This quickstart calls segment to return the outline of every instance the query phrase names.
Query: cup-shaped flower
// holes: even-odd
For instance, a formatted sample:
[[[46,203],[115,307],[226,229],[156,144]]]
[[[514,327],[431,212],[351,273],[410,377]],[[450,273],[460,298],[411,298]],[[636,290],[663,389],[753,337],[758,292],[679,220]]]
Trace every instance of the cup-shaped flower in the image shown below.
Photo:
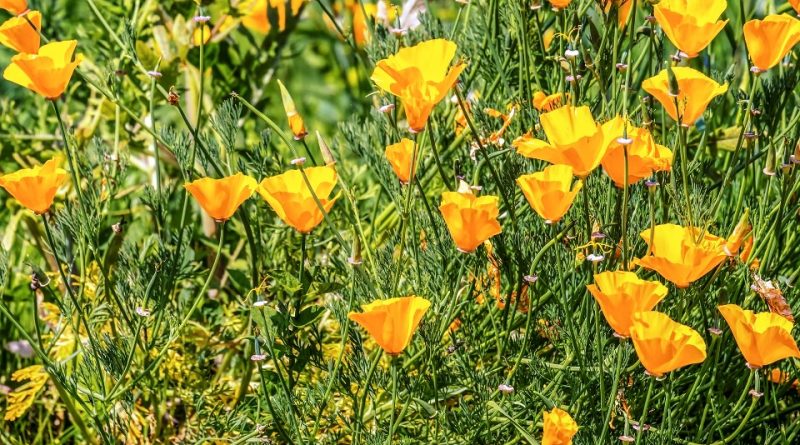
[[[703,230],[699,228],[688,228],[673,224],[663,224],[655,226],[651,241],[651,229],[644,230],[640,235],[648,245],[651,255],[635,260],[636,264],[655,271],[679,288],[686,288],[693,282],[702,277],[719,265],[727,257],[724,250],[727,240],[704,232],[702,240],[696,240]]]
[[[0,0],[0,9],[3,9],[14,15],[19,15],[28,10],[27,0]]]
[[[37,30],[41,30],[41,13],[38,11],[31,11],[25,17],[19,16],[11,18],[4,22],[0,27],[0,44],[8,47],[20,53],[36,54],[39,50],[40,44],[40,36]],[[34,29],[31,24],[37,28]]]
[[[398,355],[403,352],[410,342],[420,322],[432,303],[428,299],[416,296],[409,296],[377,300],[362,306],[362,312],[349,312],[348,318],[362,326],[385,352],[391,355]]]
[[[12,57],[11,62],[3,73],[4,78],[29,89],[48,99],[56,99],[64,92],[75,69],[79,65],[83,58],[82,54],[76,54],[73,60],[73,54],[77,45],[77,40],[54,42],[41,46],[37,54],[27,54],[21,53]]]
[[[22,205],[37,214],[45,214],[52,205],[57,191],[68,179],[68,175],[66,171],[58,167],[58,161],[52,158],[42,165],[18,170],[0,177],[0,185]]]
[[[671,90],[668,73],[665,69],[655,76],[644,80],[641,87],[658,100],[667,112],[671,118],[686,126],[691,126],[702,116],[710,102],[716,97],[725,93],[728,88],[727,83],[721,85],[698,71],[688,67],[672,67],[678,87],[677,98]]]
[[[780,315],[772,312],[756,313],[746,310],[735,304],[719,305],[719,310],[732,331],[734,338],[746,361],[752,367],[762,367],[788,357],[800,358],[800,351],[791,334],[793,323]]]
[[[531,207],[544,219],[549,223],[558,221],[567,213],[584,182],[578,180],[573,187],[573,169],[568,165],[552,165],[539,172],[520,176],[515,180]]]
[[[597,302],[605,318],[616,334],[622,337],[629,337],[634,314],[638,312],[651,311],[668,293],[667,287],[656,281],[650,281],[639,278],[634,272],[624,271],[607,271],[594,275],[594,284],[587,285],[587,288]]]
[[[703,362],[706,357],[706,345],[700,334],[692,328],[674,321],[668,315],[655,311],[635,312],[630,332],[638,358],[649,374],[658,377],[682,367]]]
[[[466,66],[460,62],[450,68],[450,64],[457,49],[456,43],[443,39],[434,39],[422,42],[414,46],[401,49],[395,54],[378,62],[371,78],[379,88],[398,97],[403,105],[411,132],[419,132],[423,130],[433,109],[446,95],[456,82],[459,75]]]
[[[210,217],[219,222],[230,219],[242,203],[247,200],[258,187],[258,183],[253,177],[239,173],[219,179],[204,177],[184,185],[185,189],[193,196],[200,206]]]
[[[385,150],[385,155],[395,173],[398,177],[401,183],[406,184],[411,180],[414,160],[413,161],[415,145],[414,141],[403,137],[400,142],[387,146]]]
[[[290,94],[281,81],[278,79],[278,84],[280,89],[282,102],[288,121],[290,129],[291,130],[295,140],[302,140],[308,133],[304,125],[304,122],[301,115],[297,111],[295,104]]]
[[[601,160],[605,154],[607,147],[604,143],[603,128],[595,122],[590,110],[587,106],[574,107],[567,105],[540,115],[540,122],[549,142],[544,141],[525,135],[518,138],[512,144],[520,155],[530,158],[543,160],[555,164],[564,164],[572,167],[575,175],[582,178],[586,176],[599,165]]]
[[[800,20],[785,14],[773,14],[766,17],[762,20],[750,20],[744,24],[743,31],[746,44],[750,58],[754,66],[762,71],[766,71],[779,63],[800,40]]]
[[[572,0],[549,0],[553,8],[560,9],[564,9],[568,7]]]
[[[727,0],[663,0],[654,6],[654,16],[670,41],[681,51],[689,57],[695,57],[706,47],[724,27],[728,20],[718,20],[727,7]]]
[[[309,233],[323,220],[338,198],[329,199],[329,196],[336,184],[337,178],[336,169],[332,166],[309,167],[303,170],[290,170],[278,175],[266,178],[262,181],[258,190],[260,194],[276,213],[283,222],[302,233]],[[314,197],[315,195],[324,209],[325,214],[320,209]],[[311,191],[303,176],[304,172],[311,187]]]
[[[478,197],[467,190],[463,192],[444,192],[439,209],[445,220],[449,232],[459,250],[466,253],[472,252],[485,241],[503,231],[497,218],[499,214],[498,197],[489,195]]]
[[[543,430],[542,445],[571,445],[573,436],[578,432],[578,425],[570,415],[565,411],[555,406],[550,412],[543,412]]]
[[[248,0],[240,3],[239,11],[242,13],[242,25],[254,32],[262,34],[267,34],[274,29],[281,31],[285,30],[287,26],[287,19],[295,17],[300,13],[300,8],[306,0]]]
[[[622,188],[625,184],[625,152],[627,148],[628,171],[627,184],[631,185],[651,176],[657,171],[668,171],[671,167],[673,154],[670,149],[656,143],[648,130],[625,123],[624,119],[619,116],[602,125],[608,146],[606,153],[601,162],[604,171],[614,182],[616,186]]]

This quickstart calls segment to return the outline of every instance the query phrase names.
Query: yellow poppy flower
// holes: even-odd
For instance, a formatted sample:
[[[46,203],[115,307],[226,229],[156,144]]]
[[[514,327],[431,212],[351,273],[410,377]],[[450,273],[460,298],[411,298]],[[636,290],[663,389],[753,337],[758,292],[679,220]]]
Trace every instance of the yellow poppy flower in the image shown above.
[[[350,312],[348,318],[362,326],[385,352],[391,355],[399,355],[409,344],[421,320],[431,304],[429,300],[416,296],[407,296],[374,301],[362,306],[362,313]]]
[[[608,146],[606,153],[601,162],[604,171],[614,182],[617,187],[624,187],[625,181],[625,148],[622,143],[627,145],[628,167],[627,184],[631,185],[651,176],[657,171],[668,171],[671,167],[673,155],[672,151],[666,147],[656,144],[651,134],[647,129],[636,127],[628,123],[626,130],[624,118],[616,117],[603,126],[604,133]],[[624,132],[627,132],[627,141],[622,139]]]
[[[542,37],[543,41],[543,45],[546,52],[550,50],[551,46],[556,34],[554,28],[550,27],[545,30]]]
[[[573,171],[571,166],[565,165],[552,165],[539,172],[521,176],[515,180],[530,205],[546,222],[551,223],[559,220],[567,213],[584,182],[578,180],[572,188]]]
[[[315,194],[327,214],[338,198],[329,200],[329,196],[336,184],[337,178],[336,169],[332,166],[309,167],[303,170],[314,192],[313,196],[304,179],[300,170],[290,170],[281,174],[267,178],[262,181],[258,190],[263,198],[277,214],[283,222],[302,233],[310,233],[325,217],[314,200]]]
[[[445,220],[449,232],[459,250],[466,253],[472,252],[485,241],[502,232],[501,227],[497,219],[499,212],[497,196],[487,196],[477,197],[467,189],[462,192],[443,192],[441,204],[439,208]]]
[[[735,340],[745,359],[750,366],[759,368],[789,357],[800,358],[800,351],[791,334],[793,323],[780,315],[772,312],[756,313],[749,310],[745,310],[734,304],[728,304],[717,307],[730,327]]]
[[[38,11],[32,11],[27,14],[27,18],[20,16],[9,19],[0,26],[0,44],[4,45],[20,53],[36,54],[40,46],[40,34],[36,31],[41,29],[41,13]],[[31,26],[31,22],[37,28],[35,29]]]
[[[58,168],[58,160],[52,159],[39,166],[22,169],[0,177],[0,185],[22,205],[37,214],[45,214],[52,205],[57,191],[68,179],[68,174],[64,169]]]
[[[413,160],[415,144],[412,140],[403,137],[400,142],[387,146],[385,150],[385,155],[401,183],[408,184],[412,176]]]
[[[538,91],[534,93],[532,101],[535,109],[540,112],[547,112],[552,111],[562,106],[563,100],[563,95],[561,92],[548,95],[541,91]]]
[[[278,84],[280,89],[282,102],[289,124],[290,129],[292,132],[295,140],[302,140],[308,133],[305,128],[303,119],[297,110],[294,102],[290,94],[281,81],[278,79]]]
[[[702,277],[719,265],[726,257],[724,250],[726,243],[725,239],[706,233],[700,242],[696,242],[695,238],[700,234],[701,228],[692,229],[672,224],[663,224],[655,226],[652,246],[650,243],[651,229],[644,230],[640,235],[648,245],[652,254],[643,258],[634,260],[636,264],[655,271],[674,284],[679,288],[686,288],[693,282]]]
[[[571,445],[573,436],[578,432],[578,425],[567,412],[556,407],[549,412],[543,412],[543,432],[542,445]]]
[[[192,33],[192,41],[194,46],[198,46],[205,45],[211,40],[212,34],[212,29],[208,25],[204,23],[205,24],[198,24],[194,29]]]
[[[727,83],[721,85],[698,71],[688,67],[674,67],[672,70],[676,78],[679,90],[677,97],[678,110],[676,114],[676,97],[671,94],[667,69],[663,70],[655,76],[644,80],[641,87],[661,103],[671,118],[686,126],[693,125],[702,115],[711,101],[716,97],[726,92],[728,87]]]
[[[238,172],[237,174],[220,179],[208,178],[201,178],[184,185],[185,189],[190,193],[209,216],[219,222],[230,219],[242,203],[248,199],[257,188],[257,181],[253,178]]]
[[[0,0],[0,9],[4,9],[10,13],[14,15],[19,15],[23,13],[28,10],[27,0]]]
[[[5,70],[3,74],[4,78],[29,89],[48,99],[56,99],[64,92],[75,69],[79,65],[83,58],[82,54],[78,54],[73,58],[73,53],[77,45],[76,40],[53,42],[39,48],[38,54],[18,54],[11,58],[11,63]]]
[[[724,27],[728,21],[717,20],[727,7],[727,0],[663,0],[654,6],[654,16],[670,41],[681,51],[689,57],[696,57],[715,37]]]
[[[760,70],[765,71],[777,65],[792,49],[800,40],[800,21],[786,14],[766,16],[763,20],[751,20],[744,24],[743,29],[744,36],[750,58],[754,66]]]
[[[634,272],[622,271],[607,271],[594,275],[594,284],[587,285],[587,288],[597,302],[607,322],[618,335],[624,337],[629,337],[634,313],[652,310],[668,293],[667,287],[656,281],[649,281],[639,278]]]
[[[465,65],[460,62],[450,68],[450,63],[454,56],[457,48],[456,43],[443,39],[433,39],[399,50],[396,54],[378,62],[370,78],[381,89],[398,97],[403,104],[411,132],[422,132],[432,110],[446,95],[456,82]]]
[[[296,17],[300,12],[301,7],[306,0],[250,0],[242,3],[239,9],[242,14],[242,25],[255,32],[263,34],[267,34],[272,30],[274,25],[277,25],[278,31],[286,30],[287,18]]]
[[[595,122],[590,110],[587,106],[574,107],[567,105],[553,111],[540,115],[540,122],[549,142],[536,139],[528,135],[524,135],[516,139],[511,145],[516,148],[518,153],[529,158],[544,160],[553,164],[565,164],[572,167],[576,176],[583,178],[587,176],[598,166],[606,151],[607,147],[604,143],[603,128]]]
[[[630,329],[631,336],[635,350],[640,361],[650,375],[658,377],[666,373],[691,364],[702,363],[706,357],[706,345],[700,334],[692,328],[674,321],[665,314],[655,311],[635,312]]]

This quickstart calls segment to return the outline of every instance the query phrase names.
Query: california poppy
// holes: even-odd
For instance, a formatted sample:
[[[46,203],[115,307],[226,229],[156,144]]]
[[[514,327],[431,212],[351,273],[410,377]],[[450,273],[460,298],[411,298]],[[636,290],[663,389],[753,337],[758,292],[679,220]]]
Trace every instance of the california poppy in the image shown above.
[[[696,57],[715,37],[724,27],[728,21],[718,20],[727,7],[727,0],[663,0],[654,6],[654,16],[670,41],[681,51],[689,57]]]
[[[277,81],[280,89],[282,102],[288,121],[290,129],[291,130],[295,140],[302,140],[308,133],[305,128],[303,119],[297,110],[294,102],[288,91],[280,80]]]
[[[540,112],[547,112],[552,111],[562,106],[564,97],[563,93],[554,93],[548,95],[541,91],[536,91],[533,95],[532,101],[535,109]]]
[[[211,40],[212,34],[212,30],[207,24],[203,23],[204,24],[198,24],[194,29],[192,33],[192,42],[194,46],[199,46],[207,44]]]
[[[281,174],[267,178],[262,181],[258,190],[260,194],[277,214],[282,221],[302,233],[309,233],[325,218],[314,198],[315,194],[327,214],[338,198],[330,200],[329,196],[336,184],[337,178],[336,169],[332,166],[309,167],[303,170],[314,192],[313,196],[300,170],[290,170]]]
[[[779,63],[800,40],[800,20],[785,14],[772,14],[761,20],[751,20],[745,23],[743,27],[744,36],[750,58],[756,68],[762,71],[766,71]]]
[[[239,9],[242,15],[242,25],[255,32],[262,34],[268,34],[277,24],[277,30],[282,31],[286,29],[288,19],[298,16],[301,7],[306,0],[248,0],[241,3]]]
[[[448,230],[459,250],[466,253],[472,252],[485,241],[502,232],[501,227],[497,219],[499,212],[497,196],[485,196],[477,197],[467,187],[463,187],[458,192],[443,192],[441,204],[439,208],[445,220]]]
[[[257,188],[257,181],[251,177],[238,172],[237,174],[219,179],[209,178],[201,178],[183,185],[208,215],[217,221],[224,221],[230,219],[242,203],[248,199]]]
[[[58,168],[58,160],[52,159],[39,166],[21,169],[17,171],[0,177],[0,185],[22,205],[37,214],[45,214],[52,205],[57,191],[68,179],[68,174],[64,169]]]
[[[411,132],[422,132],[433,107],[442,100],[453,86],[465,66],[461,61],[450,68],[450,63],[454,56],[457,48],[455,43],[444,39],[432,39],[413,46],[401,49],[396,54],[378,62],[371,78],[379,88],[398,97],[403,104]]]
[[[36,54],[39,50],[40,42],[40,36],[37,30],[41,30],[41,13],[38,11],[30,11],[25,18],[21,16],[11,18],[4,22],[0,27],[0,44],[4,45],[20,53]],[[31,24],[37,28],[34,29]]]
[[[616,8],[618,26],[621,28],[627,24],[633,7],[634,0],[602,0],[602,6],[605,13],[609,13],[612,9],[612,6]]]
[[[728,87],[727,83],[721,85],[698,71],[688,67],[673,67],[672,70],[675,76],[678,87],[677,97],[671,92],[669,79],[667,70],[665,69],[655,76],[644,80],[641,87],[660,102],[671,118],[687,126],[693,125],[702,115],[711,101],[717,96],[725,93]],[[676,101],[679,107],[676,114]]]
[[[362,312],[349,312],[348,318],[362,326],[385,352],[391,355],[399,355],[409,344],[421,320],[431,304],[429,300],[416,296],[409,296],[377,300],[362,306]]]
[[[651,229],[644,230],[640,235],[649,246],[650,255],[640,259],[634,260],[636,264],[655,271],[680,288],[686,288],[693,282],[702,277],[719,265],[726,257],[724,250],[726,240],[706,232],[701,240],[696,242],[696,237],[701,233],[701,228],[688,228],[673,224],[663,224],[655,226],[651,245]]]
[[[717,307],[730,327],[735,340],[745,359],[750,366],[759,368],[789,357],[800,358],[800,351],[791,334],[793,323],[780,315],[772,312],[756,313],[746,310],[735,304],[728,304]]]
[[[734,256],[737,254],[748,239],[752,239],[752,226],[749,222],[749,209],[745,209],[745,210],[737,224],[734,228],[731,234],[727,239],[724,249],[725,253],[729,256]]]
[[[5,9],[10,13],[14,15],[19,15],[23,13],[28,10],[27,0],[0,0],[0,9]]]
[[[573,436],[578,432],[578,425],[570,415],[565,411],[555,406],[550,412],[543,412],[543,432],[542,445],[571,445]]]
[[[387,146],[385,150],[385,155],[395,173],[398,177],[401,183],[408,184],[412,176],[412,168],[415,145],[414,141],[403,137],[400,142]]]
[[[568,165],[552,165],[539,172],[521,176],[515,180],[531,207],[544,219],[549,223],[559,221],[569,209],[578,192],[582,187],[583,183],[580,179],[572,187],[573,177],[573,169]]]
[[[630,186],[641,180],[652,176],[655,171],[670,171],[673,156],[672,151],[666,147],[656,144],[651,134],[647,129],[636,127],[628,123],[626,129],[626,124],[623,118],[618,117],[603,125],[604,132],[608,146],[606,153],[601,162],[604,171],[614,182],[617,187],[624,187],[625,181],[625,151],[627,148],[628,173],[627,182]],[[627,138],[622,137],[627,132]]]
[[[27,88],[48,99],[56,99],[64,92],[75,69],[79,65],[83,58],[82,54],[78,54],[73,58],[73,54],[78,42],[70,39],[70,41],[54,42],[45,45],[39,48],[38,54],[18,54],[12,57],[11,63],[5,70],[3,74],[4,78]]]
[[[574,174],[582,178],[586,176],[599,165],[607,147],[604,143],[603,128],[595,122],[590,110],[587,106],[574,107],[567,105],[540,115],[541,125],[549,142],[536,139],[528,135],[524,135],[516,139],[511,145],[516,148],[518,153],[528,158],[539,159],[555,164],[564,164],[569,165],[574,169]]]
[[[553,8],[562,9],[564,9],[568,7],[572,0],[549,0]]]
[[[594,284],[587,285],[587,288],[597,302],[605,318],[614,331],[620,336],[629,337],[634,313],[652,310],[668,293],[667,287],[656,281],[650,281],[639,278],[634,272],[622,271],[607,271],[594,275]]]
[[[706,344],[698,332],[689,327],[674,321],[668,315],[655,311],[635,312],[630,329],[630,333],[638,358],[649,374],[657,377],[682,367],[703,362],[706,357]]]
[[[795,11],[796,13],[800,14],[800,0],[789,0],[789,3]]]

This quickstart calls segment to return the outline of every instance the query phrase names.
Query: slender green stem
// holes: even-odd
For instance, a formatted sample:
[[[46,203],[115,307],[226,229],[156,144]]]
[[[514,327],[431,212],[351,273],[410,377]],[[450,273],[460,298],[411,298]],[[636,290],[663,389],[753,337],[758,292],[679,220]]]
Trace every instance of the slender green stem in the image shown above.
[[[649,377],[648,387],[642,413],[639,420],[635,443],[639,445],[642,434],[646,428],[646,424],[645,423],[650,405],[651,398],[656,378],[654,377]]]

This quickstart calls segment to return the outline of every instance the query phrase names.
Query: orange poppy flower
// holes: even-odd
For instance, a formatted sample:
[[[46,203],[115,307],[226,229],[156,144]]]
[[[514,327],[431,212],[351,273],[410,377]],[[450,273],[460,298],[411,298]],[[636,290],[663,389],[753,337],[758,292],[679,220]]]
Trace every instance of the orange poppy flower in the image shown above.
[[[617,187],[624,187],[625,181],[625,148],[622,143],[627,143],[628,169],[627,184],[631,185],[651,176],[657,171],[670,171],[673,155],[672,151],[666,147],[656,144],[651,134],[647,129],[636,127],[629,123],[625,129],[625,120],[619,116],[604,124],[604,132],[608,146],[606,153],[601,162],[604,171],[614,182]],[[622,140],[622,136],[627,131],[627,141]]]
[[[670,41],[681,51],[689,57],[696,57],[715,37],[727,24],[728,20],[717,20],[727,7],[727,0],[663,0],[654,6],[654,16]]]
[[[725,239],[706,233],[701,241],[696,242],[696,237],[700,234],[701,228],[688,228],[672,224],[655,225],[653,241],[651,245],[651,229],[644,230],[640,235],[649,246],[649,250],[652,254],[643,258],[634,260],[635,264],[655,271],[679,288],[686,288],[693,282],[702,277],[719,265],[726,257],[724,250],[726,243]]]
[[[796,12],[796,13],[800,14],[800,0],[788,0],[789,3]]]
[[[548,95],[541,91],[536,91],[533,95],[532,101],[535,109],[540,112],[547,112],[552,111],[562,106],[564,96],[561,92]]]
[[[0,185],[22,205],[37,214],[45,214],[52,205],[57,191],[68,179],[68,174],[64,169],[58,168],[58,160],[52,159],[39,166],[22,169],[0,177]]]
[[[429,300],[416,296],[408,296],[381,300],[377,300],[362,306],[362,313],[350,312],[348,318],[362,326],[385,352],[391,355],[399,355],[409,344],[421,320],[431,304]]]
[[[554,28],[550,27],[545,30],[542,37],[543,41],[543,45],[546,52],[549,52],[550,49],[556,34]]]
[[[262,34],[268,34],[277,24],[277,30],[280,31],[286,30],[287,20],[299,15],[301,7],[306,0],[250,0],[242,2],[239,10],[242,15],[242,25],[254,32]]]
[[[293,134],[295,140],[302,140],[308,133],[305,128],[303,119],[296,109],[295,104],[290,94],[281,81],[278,79],[278,84],[280,89],[282,102],[289,124],[289,126]]]
[[[0,9],[5,9],[10,13],[14,15],[19,15],[23,13],[28,10],[27,0],[0,0]]]
[[[461,187],[459,192],[443,192],[442,201],[439,208],[445,220],[448,230],[459,250],[466,253],[472,252],[485,241],[502,232],[501,227],[497,219],[499,212],[497,196],[488,196],[476,197],[467,187]]]
[[[530,205],[546,222],[551,223],[560,220],[569,209],[577,194],[583,186],[583,182],[579,179],[572,188],[573,170],[569,165],[552,165],[539,172],[521,176],[515,180]]]
[[[633,5],[633,0],[602,0],[602,4],[604,12],[607,13],[611,12],[612,6],[617,8],[617,16],[618,26],[621,28],[625,26],[629,20]]]
[[[9,19],[0,26],[0,44],[8,47],[18,52],[22,53],[37,54],[40,44],[40,34],[36,31],[41,29],[41,13],[38,11],[32,11],[27,14],[27,18],[20,16]],[[37,28],[35,29],[31,26],[31,22]]]
[[[800,350],[792,336],[793,323],[780,315],[772,312],[756,313],[749,310],[744,310],[736,304],[728,304],[717,307],[730,327],[735,340],[745,359],[750,366],[759,368],[789,357],[800,358]]]
[[[385,155],[402,184],[408,184],[412,176],[412,168],[415,144],[411,139],[403,138],[400,142],[387,146],[385,150]]]
[[[184,185],[185,189],[190,193],[209,216],[219,222],[230,219],[242,203],[248,199],[257,188],[257,180],[247,175],[238,172],[237,174],[219,179],[209,178],[201,178]]]
[[[564,9],[568,7],[572,0],[549,0],[553,8],[560,9]]]
[[[54,42],[45,45],[39,48],[38,54],[18,54],[11,58],[11,63],[5,70],[3,74],[4,78],[29,89],[48,99],[56,99],[64,92],[75,69],[83,59],[82,54],[78,54],[73,58],[73,54],[78,42],[70,39],[70,41]]]
[[[656,281],[649,281],[641,279],[633,272],[623,271],[607,271],[594,275],[595,284],[588,284],[587,288],[598,303],[605,318],[614,331],[620,336],[629,337],[634,313],[652,310],[668,293],[667,287]]]
[[[726,92],[728,87],[727,83],[721,85],[698,71],[688,67],[674,67],[672,70],[677,81],[679,91],[677,97],[678,110],[676,114],[676,97],[671,94],[667,70],[665,69],[655,76],[644,80],[641,87],[659,101],[671,118],[686,126],[693,125],[702,115],[711,101],[716,97]]]
[[[542,445],[571,445],[573,436],[578,432],[578,425],[567,412],[556,407],[549,412],[543,412],[543,432]]]
[[[630,329],[631,336],[637,356],[649,374],[657,377],[682,367],[703,362],[706,357],[706,345],[700,334],[692,328],[674,321],[665,314],[655,311],[635,312]]]
[[[604,143],[603,128],[595,122],[590,110],[587,106],[574,107],[567,105],[540,115],[540,122],[549,142],[536,139],[526,134],[516,139],[511,145],[516,148],[518,153],[529,158],[544,160],[553,164],[566,164],[572,167],[576,176],[584,178],[599,165],[602,158],[605,154],[607,147]]]
[[[739,251],[748,239],[752,239],[752,226],[749,222],[749,209],[745,209],[745,210],[730,236],[728,238],[724,250],[728,256],[735,256]]]
[[[455,83],[459,75],[466,66],[460,61],[450,69],[450,63],[454,56],[457,48],[456,43],[443,39],[435,39],[422,42],[414,46],[401,49],[395,54],[378,62],[371,78],[379,88],[398,97],[403,104],[411,132],[422,132],[433,107],[442,100]]]
[[[785,14],[773,14],[766,17],[762,20],[751,20],[744,24],[743,29],[744,36],[750,58],[754,66],[760,70],[765,71],[777,65],[792,49],[800,40],[800,20]]]
[[[314,199],[315,194],[327,214],[339,197],[329,200],[329,196],[336,184],[337,178],[336,169],[332,166],[309,167],[303,170],[314,192],[313,196],[300,170],[290,170],[284,173],[264,179],[261,183],[258,191],[277,214],[282,221],[302,233],[310,233],[325,217]]]

